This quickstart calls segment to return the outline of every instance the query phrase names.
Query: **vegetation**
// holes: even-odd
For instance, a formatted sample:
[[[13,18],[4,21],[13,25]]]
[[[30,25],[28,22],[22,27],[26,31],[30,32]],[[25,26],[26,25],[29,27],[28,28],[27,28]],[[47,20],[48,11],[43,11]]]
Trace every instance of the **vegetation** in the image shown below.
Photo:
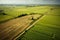
[[[5,10],[0,10],[0,15],[6,15],[4,11]]]
[[[0,6],[0,9],[3,9],[7,15],[0,15],[0,22],[13,18],[27,15],[28,14],[35,14],[36,13],[40,14],[44,14],[45,16],[41,18],[41,20],[37,23],[29,30],[23,35],[16,40],[60,40],[60,6],[38,6],[30,7],[32,6],[28,7],[30,6],[25,7],[27,6],[15,6],[11,7],[13,6],[8,7],[6,6],[4,7]],[[25,15],[25,13],[26,13],[26,14]],[[23,14],[23,15],[22,16],[22,14]],[[33,18],[32,17],[32,19],[33,19]]]
[[[27,15],[29,14],[22,14],[17,17],[22,17]]]
[[[42,17],[42,19],[40,21],[33,26],[34,27],[29,30],[23,35],[16,40],[60,40],[60,31],[59,30],[60,30],[60,21],[59,21],[60,20],[60,16],[59,15],[60,15],[59,9],[60,10],[60,8],[58,8],[58,9],[56,8],[57,9],[49,10],[47,11],[47,14],[44,14],[46,16]],[[49,14],[47,15],[47,14]],[[57,11],[58,11],[58,12]],[[59,12],[59,13],[58,12]]]
[[[35,13],[33,14],[38,13],[42,13],[42,14],[49,10],[51,7],[49,6],[36,6],[32,7],[20,6],[0,6],[0,9],[4,11],[5,12],[3,13],[8,15],[0,15],[0,22],[6,21],[6,20],[14,18],[26,13],[27,14],[31,14]]]

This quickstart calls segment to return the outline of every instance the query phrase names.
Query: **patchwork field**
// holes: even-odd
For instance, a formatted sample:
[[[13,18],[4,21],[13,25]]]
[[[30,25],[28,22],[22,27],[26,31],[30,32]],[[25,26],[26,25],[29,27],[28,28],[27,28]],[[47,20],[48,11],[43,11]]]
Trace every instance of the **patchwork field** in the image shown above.
[[[58,16],[52,16],[52,19],[51,16],[46,15],[46,16],[34,25],[33,28],[32,28],[28,31],[22,36],[17,39],[24,40],[60,40],[60,21],[58,20],[60,18],[57,17],[60,17],[60,16],[56,17]],[[53,18],[59,18],[58,19],[55,19]],[[48,17],[47,18],[47,16],[48,16]]]
[[[3,10],[4,10],[4,12],[8,15],[0,15],[0,23],[4,24],[1,22],[7,21],[5,20],[10,20],[14,19],[20,15],[23,14],[40,14],[43,15],[41,14],[45,15],[33,26],[32,27],[32,28],[27,31],[21,36],[16,39],[19,40],[60,40],[60,6],[36,6],[32,7],[22,6],[8,6],[10,7],[6,6],[4,7],[0,6],[0,9]],[[25,21],[24,20],[22,24],[24,24]],[[23,20],[22,18],[21,20]],[[14,27],[16,27],[15,25]]]
[[[33,18],[37,20],[41,15],[32,15],[28,15],[26,16],[14,19],[4,23],[0,24],[0,40],[13,40],[17,35],[22,33],[24,31],[32,24],[34,20],[33,21],[32,16],[34,17]]]
[[[29,30],[27,32],[17,39],[18,40],[60,40],[60,10],[59,12],[60,8],[58,6],[55,10],[55,7],[53,10],[47,11],[47,12],[43,18],[38,22]]]
[[[5,21],[6,20],[14,18],[22,14],[30,14],[34,13],[43,14],[48,11],[49,11],[51,7],[49,6],[37,6],[33,7],[21,6],[0,6],[0,10],[3,10],[6,15],[0,15],[0,23]],[[0,14],[1,14],[1,13],[0,12]]]

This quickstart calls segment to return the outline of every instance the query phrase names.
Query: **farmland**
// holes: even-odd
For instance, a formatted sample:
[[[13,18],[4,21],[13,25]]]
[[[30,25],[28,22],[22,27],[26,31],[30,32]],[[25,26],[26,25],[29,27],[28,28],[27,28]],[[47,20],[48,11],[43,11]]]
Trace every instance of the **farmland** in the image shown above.
[[[27,7],[27,6],[5,6],[5,7],[4,6],[2,7],[2,6],[0,6],[0,9],[4,10],[4,11],[7,15],[0,15],[0,23],[2,23],[2,27],[4,25],[4,21],[6,21],[6,20],[12,20],[12,19],[16,19],[17,20],[16,18],[18,18],[19,15],[21,15],[21,14],[28,14],[28,15],[33,14],[35,13],[41,15],[41,14],[44,14],[44,16],[35,25],[32,26],[33,27],[28,30],[27,32],[25,32],[23,35],[17,38],[17,40],[60,40],[60,6],[33,6],[33,7]],[[26,18],[24,17],[24,19],[22,18],[20,19],[21,22],[23,22],[21,25],[23,25],[24,23],[27,20],[23,21],[24,19],[29,19],[29,17],[28,18],[27,17]],[[15,24],[14,27],[16,27],[20,25],[19,23]],[[9,25],[11,24],[12,26],[13,24],[11,24],[11,21]],[[8,26],[7,24],[6,27]],[[28,21],[27,22],[29,24]],[[32,20],[29,20],[32,21]],[[16,24],[19,24],[19,25]],[[22,20],[22,21],[21,20]],[[14,21],[13,21],[14,22]],[[3,22],[3,23],[2,22]],[[32,25],[32,24],[31,24]],[[3,28],[2,28],[3,29]],[[3,33],[3,32],[2,33]],[[8,32],[7,33],[8,33]],[[11,36],[10,37],[11,37]]]
[[[22,36],[22,38],[20,38],[21,40],[60,40],[60,31],[59,30],[60,30],[60,24],[59,24],[60,22],[58,22],[59,21],[58,19],[56,20],[54,19],[54,16],[52,16],[52,19],[50,20],[50,16],[47,17],[47,16],[44,17],[45,18],[40,20],[38,23],[36,23],[36,25],[33,26],[33,28],[30,29],[28,32],[25,33],[25,34]],[[54,37],[53,35],[55,35]],[[48,19],[47,19],[48,18]],[[52,20],[52,21],[51,20]],[[57,22],[56,21],[57,21]],[[54,22],[54,23],[53,22]],[[58,22],[58,23],[57,22]]]
[[[6,20],[14,18],[22,14],[26,14],[35,13],[44,13],[48,11],[51,7],[47,6],[40,6],[32,7],[20,6],[0,6],[0,10],[4,10],[4,12],[8,15],[0,15],[0,22],[2,22]],[[31,12],[31,10],[32,10],[32,11]],[[44,11],[43,12],[43,10],[44,10]]]
[[[17,39],[24,40],[60,40],[60,30],[59,32],[60,28],[60,10],[59,12],[60,8],[59,7],[55,7],[54,10],[48,10],[46,15],[45,13],[45,16],[38,22],[32,27],[34,28],[32,28],[26,32],[23,36],[22,36]],[[56,8],[56,9],[55,10],[55,8]]]
[[[26,30],[26,28],[27,28],[32,24],[34,20],[30,19],[33,17],[31,16],[33,16],[34,19],[37,19],[42,15],[28,15],[20,18],[18,18],[14,19],[4,23],[0,24],[0,40],[11,40],[15,38],[13,37],[15,37],[19,34]],[[7,24],[8,24],[8,25],[7,26]]]

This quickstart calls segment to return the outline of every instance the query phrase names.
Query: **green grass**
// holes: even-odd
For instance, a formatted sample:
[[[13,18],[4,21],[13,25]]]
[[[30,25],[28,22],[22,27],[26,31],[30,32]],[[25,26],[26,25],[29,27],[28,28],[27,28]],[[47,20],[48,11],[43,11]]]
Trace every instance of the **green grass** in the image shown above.
[[[52,8],[48,6],[38,6],[32,7],[20,6],[0,6],[0,10],[3,9],[1,10],[5,10],[4,11],[7,15],[6,16],[4,15],[1,16],[0,14],[0,22],[13,18],[14,18],[22,14],[26,14],[35,13],[44,13],[50,9],[48,8]]]
[[[17,40],[21,39],[19,40],[60,40],[60,15],[59,17],[60,13],[59,9],[60,11],[59,7],[58,9],[47,11],[49,15],[45,15],[45,17],[44,17],[37,23],[29,30],[23,35],[17,39]]]
[[[54,19],[49,18],[49,15],[48,18],[45,18],[41,20],[38,23],[36,23],[36,25],[34,25],[34,27],[29,30],[28,30],[28,32],[25,33],[24,35],[23,34],[21,40],[53,40],[54,39],[54,40],[59,40],[60,39],[60,27],[58,23],[60,23],[60,22],[56,23],[56,21],[54,21]],[[53,35],[52,34],[56,34],[55,38],[52,38]],[[48,20],[45,20],[45,19],[48,19]],[[46,22],[46,21],[48,21]],[[55,18],[55,17],[54,18]],[[49,20],[49,21],[48,20]],[[54,22],[54,23],[53,22]]]
[[[16,40],[21,39],[21,40],[60,40],[60,7],[57,6],[36,6],[36,7],[26,7],[26,6],[11,6],[9,7],[9,6],[0,6],[0,9],[3,9],[7,15],[0,15],[0,22],[5,21],[5,20],[11,19],[11,18],[14,18],[22,14],[25,14],[25,13],[30,14],[30,13],[39,13],[39,14],[45,14],[46,16],[44,17],[29,30],[23,35]],[[50,9],[53,8],[53,10]],[[46,14],[48,14],[47,16]],[[54,38],[52,38],[54,36]],[[54,35],[55,35],[55,36]]]

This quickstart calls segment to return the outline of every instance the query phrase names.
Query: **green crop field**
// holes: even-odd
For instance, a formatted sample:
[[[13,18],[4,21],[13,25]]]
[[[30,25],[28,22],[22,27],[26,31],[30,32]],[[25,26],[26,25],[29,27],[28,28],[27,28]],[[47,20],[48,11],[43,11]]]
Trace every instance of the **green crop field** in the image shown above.
[[[1,15],[1,12],[0,15],[0,22],[2,22],[9,19],[14,18],[22,14],[26,14],[35,13],[40,13],[38,14],[42,13],[42,14],[46,12],[51,8],[53,7],[47,6],[39,6],[31,7],[27,6],[29,7],[25,6],[0,6],[0,10],[3,10],[5,14],[8,14],[6,15]]]
[[[45,16],[41,18],[39,22],[36,23],[33,27],[20,37],[16,40],[60,40],[60,7],[54,6],[56,7],[51,7],[55,9],[51,10],[50,6],[49,9],[46,13],[45,11]],[[43,9],[43,11],[44,11],[44,10]]]
[[[35,6],[31,7],[27,6],[0,6],[0,10],[4,10],[5,14],[8,14],[6,15],[2,15],[0,12],[0,22],[3,22],[10,19],[17,17],[22,14],[28,14],[35,13],[40,14],[44,14],[44,16],[39,20],[40,21],[36,23],[31,29],[26,32],[24,33],[26,34],[24,34],[18,38],[16,39],[19,40],[60,40],[60,6]]]

